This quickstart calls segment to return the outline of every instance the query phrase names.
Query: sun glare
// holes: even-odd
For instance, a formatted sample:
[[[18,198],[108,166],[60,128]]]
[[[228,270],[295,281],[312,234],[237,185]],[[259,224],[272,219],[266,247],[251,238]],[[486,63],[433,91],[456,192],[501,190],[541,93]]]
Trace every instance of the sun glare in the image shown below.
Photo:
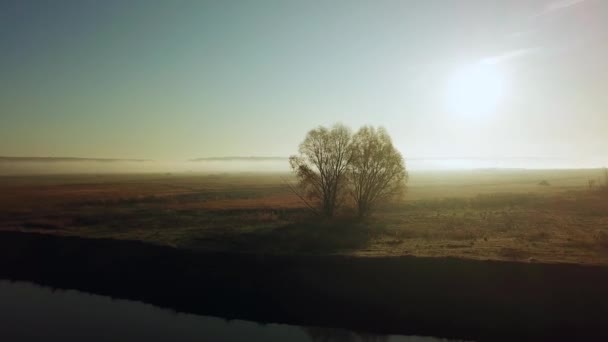
[[[455,71],[451,76],[449,80],[447,92],[447,102],[450,113],[456,114],[464,116],[477,117],[488,115],[492,113],[498,105],[503,95],[504,86],[503,81],[503,76],[500,72],[497,65],[490,64],[478,63],[479,64],[470,65]]]

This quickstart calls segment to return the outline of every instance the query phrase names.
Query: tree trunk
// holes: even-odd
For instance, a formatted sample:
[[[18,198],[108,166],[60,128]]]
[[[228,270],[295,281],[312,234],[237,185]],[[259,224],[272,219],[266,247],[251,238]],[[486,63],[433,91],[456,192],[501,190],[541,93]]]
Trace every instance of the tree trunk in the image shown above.
[[[365,218],[368,214],[368,208],[367,204],[363,201],[360,200],[358,204],[358,215],[359,219],[361,219]]]

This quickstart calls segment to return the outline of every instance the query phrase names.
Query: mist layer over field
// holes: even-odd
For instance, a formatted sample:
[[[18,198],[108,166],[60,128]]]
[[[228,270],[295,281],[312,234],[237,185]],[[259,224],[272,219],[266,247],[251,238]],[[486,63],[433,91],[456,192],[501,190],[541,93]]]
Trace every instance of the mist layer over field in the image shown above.
[[[254,172],[289,172],[289,164],[287,158],[246,158],[209,158],[201,160],[175,161],[133,160],[62,158],[0,158],[0,175],[67,174],[142,173],[182,173],[186,172],[209,173]],[[598,168],[608,164],[606,160],[597,159],[517,158],[492,159],[480,158],[439,158],[433,159],[413,158],[406,161],[408,170],[413,171],[438,170],[495,169],[565,169]]]
[[[176,173],[193,172],[202,173],[249,172],[279,172],[288,170],[288,163],[286,159],[282,162],[274,161],[183,161],[179,162],[155,161],[97,161],[93,160],[73,161],[0,161],[0,175],[68,174],[78,174],[82,173],[89,174],[122,173]]]

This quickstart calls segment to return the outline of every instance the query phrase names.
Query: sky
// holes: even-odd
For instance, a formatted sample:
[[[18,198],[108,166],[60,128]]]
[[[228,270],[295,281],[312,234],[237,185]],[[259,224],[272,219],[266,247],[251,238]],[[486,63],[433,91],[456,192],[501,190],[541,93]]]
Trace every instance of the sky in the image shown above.
[[[386,127],[400,151],[407,158],[560,158],[608,162],[608,0],[546,0],[294,1],[133,1],[4,1],[0,1],[0,155],[178,160],[220,156],[286,156],[293,154],[309,129],[340,122],[354,129],[366,124]]]

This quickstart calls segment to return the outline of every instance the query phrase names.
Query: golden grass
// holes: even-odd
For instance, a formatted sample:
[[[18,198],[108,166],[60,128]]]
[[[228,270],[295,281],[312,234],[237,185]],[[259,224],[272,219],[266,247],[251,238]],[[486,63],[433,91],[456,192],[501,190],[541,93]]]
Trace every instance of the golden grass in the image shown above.
[[[308,220],[309,213],[283,182],[288,175],[274,174],[194,175],[142,175],[14,177],[0,177],[0,228],[10,230],[37,231],[46,233],[139,240],[180,247],[286,253],[295,251],[304,252],[343,253],[365,256],[395,255],[450,256],[467,258],[511,260],[530,262],[564,262],[598,264],[608,264],[608,196],[587,190],[587,182],[598,170],[550,171],[522,171],[490,171],[413,173],[406,200],[381,209],[365,227],[349,228],[353,223],[346,221],[339,224],[314,223]],[[539,182],[546,179],[551,186],[538,186]]]

